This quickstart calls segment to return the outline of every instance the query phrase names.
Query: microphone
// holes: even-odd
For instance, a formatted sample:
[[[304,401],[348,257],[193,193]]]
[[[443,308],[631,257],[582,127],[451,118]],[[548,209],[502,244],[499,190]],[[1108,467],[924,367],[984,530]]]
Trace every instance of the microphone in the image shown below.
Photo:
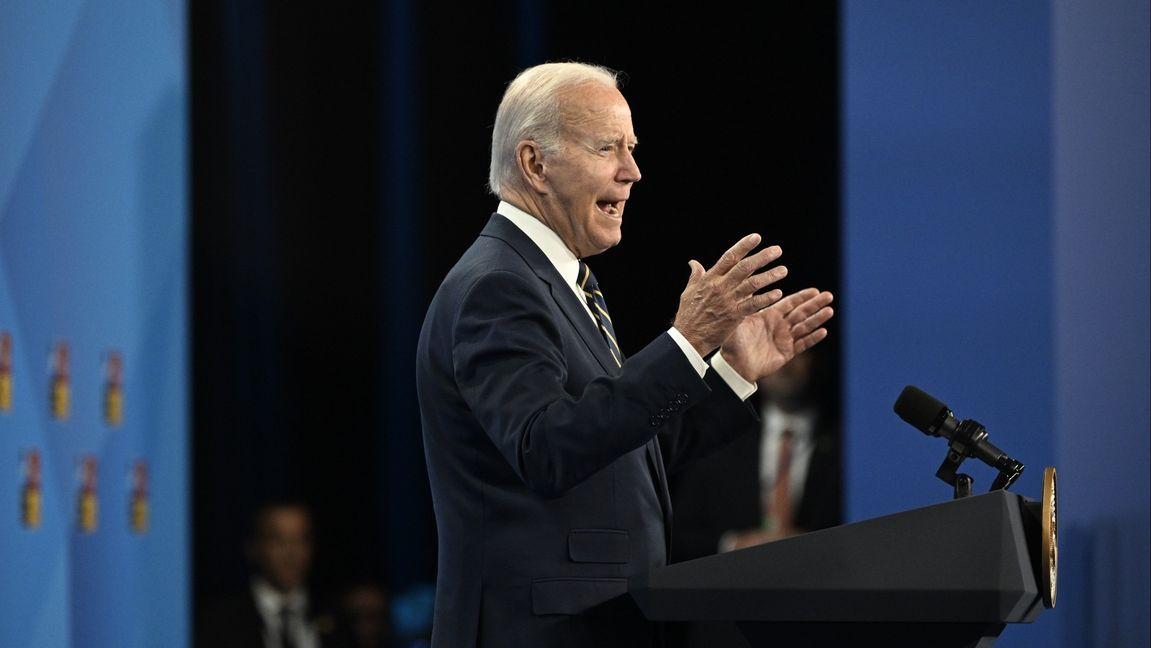
[[[951,474],[963,457],[973,456],[999,471],[1000,475],[991,489],[1005,488],[1017,479],[1024,467],[990,442],[986,428],[972,419],[958,421],[948,406],[915,386],[908,385],[903,390],[894,405],[894,412],[906,422],[929,436],[941,436],[949,440],[950,449],[949,459],[952,464]]]

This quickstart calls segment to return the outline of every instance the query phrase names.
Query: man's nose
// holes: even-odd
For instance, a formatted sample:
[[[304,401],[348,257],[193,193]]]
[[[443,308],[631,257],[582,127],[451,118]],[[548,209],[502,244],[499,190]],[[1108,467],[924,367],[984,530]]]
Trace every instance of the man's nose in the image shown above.
[[[631,151],[625,149],[625,152],[617,178],[621,182],[634,183],[639,181],[642,176],[634,155]]]

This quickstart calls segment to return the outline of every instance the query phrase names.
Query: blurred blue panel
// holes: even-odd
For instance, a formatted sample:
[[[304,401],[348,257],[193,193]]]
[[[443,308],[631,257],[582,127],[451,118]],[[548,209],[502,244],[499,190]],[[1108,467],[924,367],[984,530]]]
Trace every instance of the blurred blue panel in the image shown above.
[[[1076,603],[1064,613],[1064,646],[1134,647],[1151,645],[1147,611],[1151,606],[1151,482],[1148,478],[1151,408],[1151,231],[1151,89],[1151,12],[1146,1],[1126,0],[1099,3],[1080,0],[1054,3],[1055,193],[1057,317],[1057,433],[1064,519],[1089,550],[1090,566],[1067,562]]]
[[[183,2],[137,3],[95,0],[82,3],[7,3],[0,6],[0,178],[0,331],[12,338],[13,407],[0,415],[0,514],[0,646],[182,646],[188,643],[187,450],[187,190],[185,8]],[[49,416],[50,352],[60,343],[67,343],[70,408],[66,419]],[[104,402],[110,352],[122,357],[123,421],[115,424],[104,419]],[[40,525],[28,528],[22,518],[30,452],[40,453]],[[148,528],[133,529],[130,516],[136,462],[147,465]],[[95,526],[81,530],[79,508],[84,457],[94,459]]]

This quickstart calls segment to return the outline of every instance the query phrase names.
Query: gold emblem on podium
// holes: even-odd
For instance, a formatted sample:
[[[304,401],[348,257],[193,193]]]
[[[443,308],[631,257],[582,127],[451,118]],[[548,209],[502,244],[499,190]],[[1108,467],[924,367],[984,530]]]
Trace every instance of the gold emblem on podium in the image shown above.
[[[1041,581],[1042,597],[1045,607],[1051,608],[1055,607],[1057,588],[1057,568],[1058,538],[1056,478],[1056,471],[1054,467],[1047,467],[1044,472],[1041,512],[1042,538],[1041,549]]]

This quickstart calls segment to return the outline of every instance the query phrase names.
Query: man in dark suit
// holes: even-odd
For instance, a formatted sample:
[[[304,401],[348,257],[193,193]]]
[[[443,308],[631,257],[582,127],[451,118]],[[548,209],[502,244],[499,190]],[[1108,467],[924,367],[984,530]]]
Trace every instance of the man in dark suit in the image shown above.
[[[489,184],[501,201],[482,233],[449,273],[428,308],[417,350],[417,381],[427,462],[440,539],[433,645],[441,647],[652,646],[659,634],[626,597],[628,577],[666,563],[671,515],[665,468],[754,427],[755,413],[743,402],[759,379],[825,337],[831,294],[810,289],[787,296],[763,289],[786,274],[782,266],[760,271],[781,255],[777,246],[751,253],[761,243],[758,234],[744,237],[707,271],[695,260],[671,329],[627,359],[618,344],[602,292],[584,260],[619,243],[624,206],[640,173],[633,154],[636,143],[629,110],[611,71],[592,66],[565,62],[526,69],[509,85],[495,118]]]
[[[254,526],[247,548],[248,557],[256,570],[247,589],[213,603],[204,612],[196,628],[196,645],[205,648],[320,648],[323,638],[321,632],[327,624],[317,623],[307,587],[312,557],[312,527],[310,511],[305,505],[287,501],[264,504],[255,515]]]
[[[760,380],[758,392],[750,399],[758,401],[761,423],[757,434],[744,435],[675,475],[670,486],[675,514],[672,562],[679,562],[765,543],[842,523],[842,484],[837,408],[825,398],[826,358],[816,350],[798,356],[778,371]],[[686,648],[745,648],[749,644],[731,622],[678,624],[674,646]]]
[[[759,390],[750,400],[757,400],[761,421],[758,434],[743,436],[677,474],[670,485],[676,514],[674,528],[676,540],[672,559],[673,563],[728,551],[841,524],[842,520],[841,466],[839,443],[839,421],[832,404],[821,401],[822,391],[812,382],[818,379],[818,355],[814,352],[797,357],[780,370],[759,381]],[[781,484],[780,475],[785,473],[789,483]]]

